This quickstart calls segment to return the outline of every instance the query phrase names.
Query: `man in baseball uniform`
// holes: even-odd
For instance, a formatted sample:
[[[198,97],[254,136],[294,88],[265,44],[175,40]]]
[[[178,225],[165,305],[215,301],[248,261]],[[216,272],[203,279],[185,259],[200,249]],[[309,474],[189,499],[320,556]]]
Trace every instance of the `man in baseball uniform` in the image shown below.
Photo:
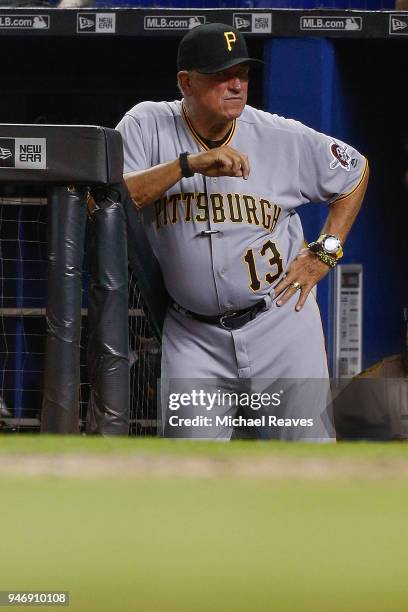
[[[261,438],[322,440],[335,437],[326,411],[328,400],[328,370],[319,310],[312,289],[342,257],[342,247],[362,203],[368,179],[367,160],[351,146],[296,122],[247,106],[249,66],[260,61],[249,58],[244,35],[230,26],[213,22],[190,30],[179,43],[177,79],[183,99],[171,102],[141,102],[128,111],[117,126],[124,141],[125,180],[136,208],[142,211],[147,236],[162,269],[164,281],[172,302],[164,323],[162,350],[162,414],[165,436],[228,439],[235,425],[253,426]],[[318,238],[306,247],[296,207],[307,202],[328,202],[328,216]]]

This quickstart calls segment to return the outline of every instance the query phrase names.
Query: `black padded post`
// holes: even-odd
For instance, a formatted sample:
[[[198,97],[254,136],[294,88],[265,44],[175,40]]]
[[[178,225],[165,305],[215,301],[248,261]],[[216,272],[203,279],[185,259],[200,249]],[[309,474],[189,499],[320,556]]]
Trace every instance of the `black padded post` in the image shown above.
[[[79,433],[80,340],[81,322],[82,275],[86,219],[86,206],[87,188],[53,187],[50,191],[48,207],[48,284],[46,353],[44,377],[44,388],[41,424],[41,431],[49,433]]]
[[[87,433],[107,435],[129,435],[129,355],[128,332],[128,280],[126,220],[118,186],[113,185],[91,190],[92,195],[98,207],[93,213],[90,223],[90,279],[88,313],[88,368],[91,387],[91,392],[87,416]]]
[[[80,353],[79,348],[81,321],[81,280],[86,218],[86,197],[90,186],[105,186],[123,181],[123,147],[120,133],[115,130],[97,126],[0,124],[0,184],[39,184],[52,186],[49,202],[49,257],[46,358],[41,428],[43,432],[79,433],[79,415]],[[126,433],[128,407],[121,401],[129,392],[129,376],[127,358],[128,347],[124,337],[127,332],[127,277],[126,238],[122,231],[124,220],[122,208],[108,206],[95,218],[95,227],[101,228],[101,236],[96,239],[96,257],[101,256],[101,261],[95,263],[100,281],[93,288],[91,312],[95,304],[101,307],[98,329],[103,332],[92,366],[92,380],[98,386],[92,397],[97,399],[96,405],[107,417],[99,421],[101,433]],[[120,293],[124,302],[119,307],[117,299]],[[120,332],[113,328],[113,322],[119,323]],[[118,268],[111,268],[111,255]],[[108,331],[104,330],[105,324],[112,324]],[[122,412],[116,415],[119,404]],[[109,267],[103,272],[105,262]]]
[[[136,276],[138,284],[141,290],[144,302],[149,313],[149,322],[153,332],[158,340],[161,341],[162,329],[167,308],[170,302],[170,298],[166,290],[164,281],[160,266],[148,241],[142,220],[141,212],[136,209],[131,198],[124,180],[120,186],[121,197],[124,205],[127,222],[127,236],[129,265]]]

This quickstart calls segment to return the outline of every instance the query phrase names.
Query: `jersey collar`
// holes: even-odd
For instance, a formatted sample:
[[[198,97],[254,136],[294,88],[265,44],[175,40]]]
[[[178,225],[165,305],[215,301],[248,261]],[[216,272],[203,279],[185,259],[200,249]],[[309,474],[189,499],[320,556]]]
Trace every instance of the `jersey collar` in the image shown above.
[[[187,125],[187,126],[193,137],[200,146],[206,150],[209,150],[210,148],[203,137],[197,132],[193,126],[189,117],[183,101],[182,102],[182,115]],[[224,146],[228,144],[232,139],[235,133],[236,127],[236,119],[234,119],[231,128],[222,140],[219,146]]]

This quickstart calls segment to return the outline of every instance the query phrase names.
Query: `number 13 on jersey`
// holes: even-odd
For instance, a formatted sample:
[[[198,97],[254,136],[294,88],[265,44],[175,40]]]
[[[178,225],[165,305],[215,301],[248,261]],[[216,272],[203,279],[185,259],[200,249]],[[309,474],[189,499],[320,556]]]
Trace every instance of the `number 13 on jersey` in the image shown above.
[[[271,268],[271,271],[265,274],[265,280],[268,285],[270,285],[283,273],[283,262],[280,254],[274,242],[268,240],[263,245],[259,252],[260,257],[268,258],[268,263]],[[249,279],[249,287],[255,292],[261,288],[262,283],[257,270],[255,253],[254,253],[253,249],[248,249],[245,253],[243,259],[247,267]]]

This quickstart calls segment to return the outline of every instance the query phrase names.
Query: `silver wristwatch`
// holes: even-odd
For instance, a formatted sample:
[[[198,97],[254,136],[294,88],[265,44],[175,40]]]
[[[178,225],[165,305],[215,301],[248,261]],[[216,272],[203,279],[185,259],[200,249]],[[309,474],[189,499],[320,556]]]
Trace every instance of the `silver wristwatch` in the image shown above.
[[[331,234],[322,234],[317,240],[307,245],[310,251],[315,252],[323,252],[332,257],[339,259],[343,256],[342,243],[338,236]]]

